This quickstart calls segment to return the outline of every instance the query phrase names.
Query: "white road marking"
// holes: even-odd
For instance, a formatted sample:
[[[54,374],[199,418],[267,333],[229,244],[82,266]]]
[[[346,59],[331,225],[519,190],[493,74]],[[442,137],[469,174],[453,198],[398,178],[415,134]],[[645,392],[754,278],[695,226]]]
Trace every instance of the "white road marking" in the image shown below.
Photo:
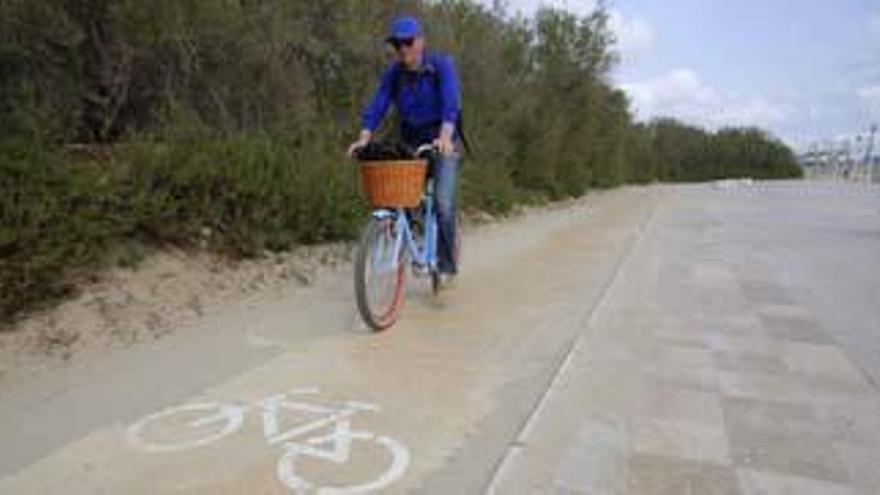
[[[294,493],[314,493],[332,495],[373,493],[394,483],[404,475],[409,465],[410,455],[406,446],[397,440],[386,436],[376,437],[372,432],[351,430],[351,417],[361,411],[377,412],[379,407],[365,402],[349,401],[336,405],[309,403],[297,400],[297,396],[318,394],[318,387],[292,389],[285,393],[272,395],[258,401],[251,407],[211,402],[199,402],[172,407],[147,416],[131,426],[126,433],[127,444],[134,449],[152,453],[169,453],[204,447],[239,430],[243,425],[245,413],[248,409],[259,409],[263,423],[263,434],[268,446],[281,445],[283,450],[276,469],[279,482]],[[352,445],[357,441],[374,443],[390,454],[389,467],[375,479],[360,485],[345,487],[317,487],[298,475],[294,464],[298,457],[305,456],[339,464],[341,468],[349,461]],[[171,439],[163,441],[149,440],[149,428],[172,427],[175,416],[180,422],[178,428],[188,429],[197,438]],[[308,414],[317,418],[282,432],[278,419],[280,411]],[[314,433],[328,427],[332,432],[323,435]],[[201,417],[185,421],[187,417],[200,413]]]

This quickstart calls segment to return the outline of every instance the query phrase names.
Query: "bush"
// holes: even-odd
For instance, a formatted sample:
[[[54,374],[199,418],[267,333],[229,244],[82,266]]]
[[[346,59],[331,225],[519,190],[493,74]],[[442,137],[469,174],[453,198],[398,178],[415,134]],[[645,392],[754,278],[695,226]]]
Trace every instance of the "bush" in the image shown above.
[[[37,153],[21,147],[0,152],[0,206],[3,212],[0,236],[0,316],[8,317],[43,300],[69,293],[76,273],[87,273],[107,263],[109,253],[119,263],[131,263],[138,244],[172,243],[188,247],[207,241],[211,247],[238,257],[259,255],[265,251],[289,249],[292,245],[350,238],[364,218],[365,209],[357,193],[353,168],[345,159],[329,160],[327,153],[307,152],[277,139],[240,137],[226,140],[203,139],[170,145],[143,140],[116,154],[112,161],[71,163],[57,155]]]
[[[6,145],[0,154],[0,207],[3,213],[0,227],[0,317],[5,317],[47,298],[57,297],[68,292],[76,270],[95,266],[108,247],[131,233],[134,225],[127,211],[127,202],[117,177],[102,167],[90,163],[68,164],[58,156],[35,151],[19,146]]]
[[[222,140],[198,140],[169,146],[152,142],[137,143],[131,154],[130,188],[139,228],[155,239],[185,244],[209,231],[222,247],[240,256],[252,256],[269,249],[285,249],[295,244],[333,240],[349,237],[363,218],[364,209],[355,187],[355,169],[336,151],[337,160],[328,159],[329,152],[310,152],[281,141],[262,137],[238,137]]]
[[[757,129],[729,129],[711,133],[667,119],[645,124],[633,123],[626,96],[608,82],[617,56],[604,7],[583,18],[558,10],[542,9],[534,20],[511,18],[468,0],[433,2],[418,0],[261,1],[135,0],[5,0],[0,3],[0,135],[5,136],[0,159],[0,319],[71,290],[72,280],[107,263],[135,263],[146,246],[167,243],[185,246],[204,244],[235,256],[252,256],[298,244],[350,238],[365,215],[353,169],[340,154],[359,124],[359,113],[390,57],[381,40],[389,17],[402,10],[425,18],[430,45],[453,54],[462,77],[466,130],[477,151],[465,158],[461,178],[462,207],[504,213],[520,202],[532,203],[581,195],[590,189],[635,182],[703,180],[741,175],[763,178],[798,176],[791,149]],[[96,157],[74,158],[64,152],[70,142],[107,150]]]

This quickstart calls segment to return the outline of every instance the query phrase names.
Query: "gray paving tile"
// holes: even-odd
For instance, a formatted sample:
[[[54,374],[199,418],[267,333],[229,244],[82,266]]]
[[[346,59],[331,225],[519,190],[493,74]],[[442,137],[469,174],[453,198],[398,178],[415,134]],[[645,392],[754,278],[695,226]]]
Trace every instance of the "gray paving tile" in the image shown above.
[[[753,327],[749,326],[727,325],[720,323],[714,322],[706,325],[705,329],[706,337],[716,337],[749,340],[767,340],[768,336],[760,324]]]
[[[701,390],[709,392],[717,392],[719,388],[717,370],[715,366],[712,351],[707,348],[659,344],[653,356],[654,360],[645,364],[646,371],[654,376],[663,389],[687,388]]]
[[[577,434],[559,462],[554,475],[554,485],[559,493],[617,494],[623,490],[627,478],[626,473],[630,451],[630,432],[624,420],[613,416],[595,416],[584,421]]]
[[[632,447],[634,451],[643,454],[670,456],[696,461],[719,463],[728,463],[730,459],[726,432],[723,424],[703,424],[690,421],[684,421],[671,419],[639,418],[632,421]]]
[[[644,454],[667,455],[692,460],[722,463],[729,461],[728,448],[719,393],[705,392],[679,386],[674,387],[664,383],[660,377],[641,398],[631,422],[633,451]]]
[[[653,384],[640,398],[635,413],[636,417],[654,418],[659,419],[688,421],[698,423],[712,425],[722,423],[724,417],[722,409],[721,396],[716,393],[702,392],[683,388]]]
[[[757,313],[762,315],[805,319],[810,319],[814,317],[814,313],[804,306],[795,304],[763,304],[757,308]]]
[[[785,373],[788,369],[784,361],[775,353],[764,351],[754,351],[740,350],[721,349],[714,351],[715,364],[719,370],[735,372],[744,372],[757,371],[767,373]]]
[[[871,387],[863,380],[843,378],[827,375],[790,371],[787,366],[785,371],[769,372],[755,368],[733,371],[719,370],[719,386],[723,396],[749,398],[771,401],[795,403],[805,405],[823,406],[862,400],[874,396]]]
[[[719,378],[720,390],[725,397],[785,402],[790,403],[801,403],[808,402],[809,397],[804,397],[805,387],[793,377],[788,376],[784,373],[768,373],[752,370],[746,370],[737,372],[719,371]]]
[[[851,487],[836,483],[826,481],[747,469],[737,469],[739,484],[742,495],[856,495]]]
[[[629,495],[734,495],[738,494],[735,470],[729,466],[709,463],[695,462],[669,457],[642,455],[636,455],[630,460],[628,491]]]
[[[698,292],[691,295],[691,299],[687,307],[682,307],[683,310],[691,310],[695,307],[699,307],[699,317],[704,323],[708,320],[717,324],[720,323],[717,319],[723,315],[741,314],[748,313],[751,309],[749,302],[742,298],[737,291],[726,291],[724,292],[712,291],[710,292]],[[697,316],[698,312],[693,312],[694,316]]]
[[[700,332],[677,332],[665,330],[655,332],[655,337],[659,345],[669,345],[687,348],[700,349],[709,349],[709,346],[705,339],[704,335]]]
[[[754,331],[734,333],[712,332],[707,332],[706,339],[711,349],[718,351],[728,351],[759,352],[769,354],[777,354],[782,344],[779,340],[769,338],[762,330]]]
[[[864,397],[853,397],[848,400],[843,400],[813,405],[814,414],[830,429],[833,437],[836,441],[873,447],[880,452],[880,399],[876,396],[866,396]]]
[[[853,485],[863,489],[873,490],[880,495],[880,443],[874,443],[873,445],[861,444],[855,444],[847,442],[837,442],[835,447],[848,471]]]
[[[841,348],[834,345],[823,345],[799,342],[791,342],[784,346],[783,357],[786,364],[792,372],[802,374],[821,382],[838,384],[846,390],[862,390],[867,392],[871,390],[871,385],[861,371]]]
[[[795,305],[796,303],[792,297],[790,291],[778,285],[763,280],[751,279],[745,279],[741,281],[743,293],[748,301],[754,304],[760,304]]]
[[[711,287],[728,288],[736,285],[736,279],[733,270],[729,267],[722,263],[713,262],[711,263],[696,263],[693,267],[692,272],[692,276],[695,282],[704,287]]]
[[[738,467],[778,472],[808,478],[845,483],[850,479],[849,470],[834,448],[832,432],[808,407],[769,401],[724,398],[723,405],[731,458]]]
[[[701,367],[685,366],[669,366],[662,368],[652,368],[647,371],[652,374],[657,383],[667,386],[690,389],[698,391],[717,393],[720,389],[720,385],[717,370],[713,367]]]
[[[808,318],[797,316],[791,316],[767,314],[759,315],[762,323],[762,327],[768,336],[777,339],[782,340],[823,344],[833,344],[833,341],[824,330],[822,330],[812,318]]]

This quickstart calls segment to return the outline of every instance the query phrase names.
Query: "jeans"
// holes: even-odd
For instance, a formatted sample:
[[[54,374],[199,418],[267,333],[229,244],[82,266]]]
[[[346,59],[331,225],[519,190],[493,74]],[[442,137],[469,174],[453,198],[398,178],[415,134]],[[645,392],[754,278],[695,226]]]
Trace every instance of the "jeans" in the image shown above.
[[[456,274],[458,269],[455,258],[457,221],[456,208],[456,189],[457,175],[460,157],[458,153],[447,155],[438,155],[431,160],[429,172],[434,179],[434,200],[438,221],[438,271],[445,274]]]

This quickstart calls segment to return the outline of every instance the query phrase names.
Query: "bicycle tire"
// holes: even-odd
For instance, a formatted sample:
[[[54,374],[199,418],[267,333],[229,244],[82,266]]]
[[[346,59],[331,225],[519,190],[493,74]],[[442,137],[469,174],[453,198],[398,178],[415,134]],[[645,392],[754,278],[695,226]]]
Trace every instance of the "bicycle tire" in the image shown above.
[[[348,440],[354,445],[356,440],[361,440],[372,443],[388,452],[391,462],[387,469],[374,480],[358,485],[342,487],[334,486],[315,486],[310,482],[304,479],[297,473],[296,464],[297,458],[301,455],[309,454],[294,448],[286,447],[285,451],[279,459],[276,468],[277,478],[287,488],[296,493],[315,493],[327,495],[360,494],[368,494],[381,492],[385,488],[402,478],[410,462],[410,454],[405,445],[393,438],[361,432],[352,432]]]
[[[385,330],[396,323],[403,303],[405,280],[405,250],[401,249],[397,259],[398,267],[393,275],[393,293],[387,308],[373,308],[368,293],[370,281],[368,274],[376,239],[380,236],[386,236],[386,240],[393,242],[393,220],[389,218],[380,219],[372,218],[363,231],[355,262],[354,281],[357,305],[362,319],[372,330],[377,332]]]
[[[241,428],[244,420],[244,409],[239,406],[208,402],[200,402],[171,407],[144,417],[129,428],[126,435],[129,445],[139,450],[157,453],[177,452],[202,447],[228,436]],[[188,422],[187,425],[196,432],[200,423],[210,420],[223,420],[214,431],[204,432],[198,436],[182,440],[166,441],[151,440],[144,432],[150,426],[162,424],[169,418],[176,416],[185,415],[195,411],[206,411],[208,414],[198,420]]]

